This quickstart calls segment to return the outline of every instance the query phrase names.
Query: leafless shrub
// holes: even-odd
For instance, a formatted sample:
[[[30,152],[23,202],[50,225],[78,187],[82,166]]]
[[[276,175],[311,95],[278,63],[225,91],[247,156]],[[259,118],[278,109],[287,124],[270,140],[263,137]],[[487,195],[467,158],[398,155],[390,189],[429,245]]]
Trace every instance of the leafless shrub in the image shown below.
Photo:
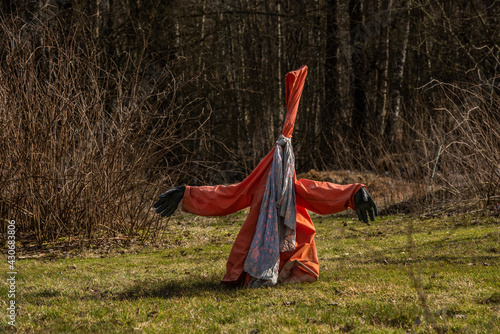
[[[40,242],[65,237],[83,237],[88,240],[96,237],[120,234],[150,236],[160,228],[160,220],[149,210],[160,189],[180,182],[193,157],[190,145],[194,132],[199,138],[203,133],[196,131],[208,117],[208,113],[195,106],[178,103],[176,95],[180,86],[187,83],[176,80],[167,66],[146,63],[146,59],[140,56],[120,69],[99,47],[82,19],[68,28],[54,19],[49,24],[38,21],[26,22],[18,18],[7,18],[0,22],[2,31],[0,86],[0,121],[2,128],[0,135],[0,216],[5,219],[15,219],[19,230]],[[147,76],[145,68],[154,69],[154,73]]]
[[[415,100],[416,115],[420,115],[422,121],[419,128],[413,125],[412,130],[417,136],[420,149],[426,162],[423,166],[430,177],[430,185],[437,185],[445,189],[457,199],[473,199],[487,205],[498,196],[500,181],[500,176],[496,174],[500,161],[500,99],[498,93],[498,88],[490,84],[476,84],[464,83],[448,84],[434,81],[422,89],[430,99],[426,101],[418,96]]]
[[[368,133],[365,137],[343,138],[340,130],[337,138],[330,139],[328,149],[338,163],[333,169],[363,169],[410,182],[412,187],[408,194],[399,198],[413,203],[412,208],[400,206],[403,212],[412,212],[419,210],[437,209],[445,199],[464,207],[464,201],[473,200],[476,208],[499,201],[500,183],[500,101],[499,88],[494,85],[497,80],[480,84],[466,83],[445,83],[434,80],[416,91],[413,100],[406,103],[401,136],[401,141],[391,141],[379,134]]]

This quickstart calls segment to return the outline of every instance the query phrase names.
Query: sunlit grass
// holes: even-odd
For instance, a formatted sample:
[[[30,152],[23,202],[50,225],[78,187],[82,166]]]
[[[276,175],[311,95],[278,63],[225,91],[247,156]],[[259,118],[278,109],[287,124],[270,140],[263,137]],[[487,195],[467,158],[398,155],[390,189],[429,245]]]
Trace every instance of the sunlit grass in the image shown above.
[[[398,333],[440,331],[476,333],[500,332],[498,313],[499,309],[500,221],[496,218],[467,216],[427,219],[398,216],[385,217],[368,226],[345,217],[316,217],[317,236],[316,240],[321,267],[320,280],[314,283],[294,284],[254,290],[228,288],[220,284],[228,254],[245,214],[241,213],[224,218],[205,218],[189,216],[179,216],[171,220],[163,238],[168,246],[164,250],[145,249],[137,253],[96,258],[88,257],[17,260],[17,303],[19,307],[16,324],[20,332],[165,332],[226,333],[369,332]],[[2,284],[0,294],[6,297],[7,285]],[[5,312],[1,312],[2,323],[6,324]]]

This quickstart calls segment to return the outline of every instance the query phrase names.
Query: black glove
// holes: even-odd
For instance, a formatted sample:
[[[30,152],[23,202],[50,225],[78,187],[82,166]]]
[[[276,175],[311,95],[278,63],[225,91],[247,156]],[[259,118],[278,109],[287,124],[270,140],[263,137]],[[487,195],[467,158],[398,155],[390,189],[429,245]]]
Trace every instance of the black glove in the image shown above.
[[[156,212],[161,214],[162,217],[170,217],[174,213],[183,197],[186,187],[184,186],[179,186],[172,188],[159,196],[160,198],[152,207],[157,208]]]
[[[368,191],[365,187],[362,187],[354,196],[355,209],[359,219],[363,221],[368,225],[367,210],[371,221],[374,221],[376,216],[378,215],[378,209],[376,205],[370,195]]]

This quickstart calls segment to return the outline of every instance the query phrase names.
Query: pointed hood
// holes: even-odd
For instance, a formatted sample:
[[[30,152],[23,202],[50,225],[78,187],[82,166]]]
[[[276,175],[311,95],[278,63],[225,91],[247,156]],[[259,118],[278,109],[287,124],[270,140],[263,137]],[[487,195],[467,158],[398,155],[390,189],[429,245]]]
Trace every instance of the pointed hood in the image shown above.
[[[284,124],[282,133],[284,137],[290,138],[292,137],[296,116],[301,96],[304,86],[305,81],[307,74],[307,66],[304,65],[298,69],[294,71],[287,73],[285,81],[286,91],[286,102],[287,112]]]

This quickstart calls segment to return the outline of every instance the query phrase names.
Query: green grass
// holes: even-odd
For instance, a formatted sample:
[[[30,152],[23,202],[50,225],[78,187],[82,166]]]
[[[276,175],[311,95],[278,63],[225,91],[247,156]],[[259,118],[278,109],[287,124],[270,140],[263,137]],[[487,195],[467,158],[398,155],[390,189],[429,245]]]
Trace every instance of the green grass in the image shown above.
[[[164,237],[167,247],[161,250],[145,249],[133,254],[119,254],[103,257],[90,257],[91,253],[74,258],[26,259],[17,261],[17,303],[19,307],[16,322],[18,332],[54,332],[239,333],[327,333],[333,332],[372,333],[438,332],[477,333],[500,332],[500,231],[499,218],[465,216],[429,219],[420,219],[403,216],[384,217],[368,226],[345,217],[315,217],[317,246],[321,269],[319,282],[295,284],[259,289],[233,289],[220,285],[229,251],[245,215],[240,213],[225,218],[208,218],[181,216],[172,219]],[[2,309],[6,309],[7,284],[0,286]],[[5,312],[1,312],[2,329],[9,331]],[[8,272],[3,260],[2,272]]]

